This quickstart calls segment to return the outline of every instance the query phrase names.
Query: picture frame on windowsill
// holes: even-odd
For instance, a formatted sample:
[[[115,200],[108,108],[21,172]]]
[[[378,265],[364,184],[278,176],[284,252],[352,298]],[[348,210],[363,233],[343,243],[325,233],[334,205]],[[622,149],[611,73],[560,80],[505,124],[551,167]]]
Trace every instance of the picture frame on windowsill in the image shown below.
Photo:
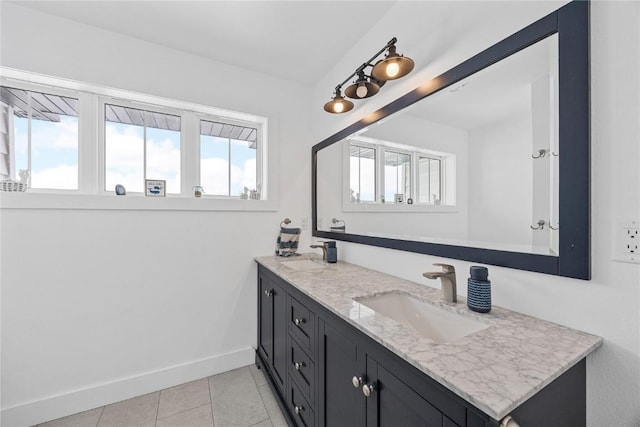
[[[166,181],[164,180],[145,179],[145,196],[152,197],[166,197]]]

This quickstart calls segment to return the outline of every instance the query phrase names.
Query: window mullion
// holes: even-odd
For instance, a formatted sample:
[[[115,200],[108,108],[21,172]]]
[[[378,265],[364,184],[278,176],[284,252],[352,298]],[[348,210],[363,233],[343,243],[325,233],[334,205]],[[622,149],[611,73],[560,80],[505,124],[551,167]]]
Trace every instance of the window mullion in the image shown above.
[[[99,185],[100,181],[99,176],[101,168],[99,166],[99,145],[103,141],[98,137],[100,120],[97,96],[85,93],[79,93],[78,100],[79,107],[78,116],[78,189],[80,193],[87,194],[95,194],[99,193]]]
[[[201,185],[200,156],[200,121],[196,114],[191,112],[186,112],[182,115],[181,144],[181,192],[182,196],[189,196],[194,185]]]

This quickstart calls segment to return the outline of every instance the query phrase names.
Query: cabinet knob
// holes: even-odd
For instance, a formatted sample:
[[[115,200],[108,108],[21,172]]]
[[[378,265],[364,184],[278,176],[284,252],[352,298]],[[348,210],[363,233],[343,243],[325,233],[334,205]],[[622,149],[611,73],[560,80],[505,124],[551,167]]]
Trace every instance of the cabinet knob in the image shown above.
[[[264,293],[267,297],[271,297],[273,294],[273,290],[265,290]]]
[[[299,415],[304,409],[304,407],[302,406],[295,406],[294,409],[295,413]]]
[[[352,383],[354,387],[354,388],[358,389],[362,383],[363,381],[362,377],[354,376],[352,379]]]
[[[305,319],[304,318],[298,319],[300,318],[295,318],[294,321],[295,325],[299,326],[300,325],[304,323],[305,323]]]
[[[295,369],[299,371],[303,366],[305,366],[304,362],[295,362],[294,365]]]
[[[367,397],[369,397],[374,390],[375,392],[375,385],[373,384],[365,384],[364,386],[363,384],[362,390],[363,394]]]
[[[500,427],[520,427],[520,426],[514,419],[514,418],[509,415],[502,419],[502,420],[500,424]]]

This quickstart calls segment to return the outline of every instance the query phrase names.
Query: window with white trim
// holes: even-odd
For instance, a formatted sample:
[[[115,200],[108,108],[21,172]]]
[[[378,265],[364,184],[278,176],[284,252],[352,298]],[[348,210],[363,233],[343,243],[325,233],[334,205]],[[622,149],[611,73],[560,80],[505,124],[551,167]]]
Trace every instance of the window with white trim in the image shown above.
[[[58,93],[43,92],[2,85],[0,89],[1,120],[0,127],[0,180],[11,179],[29,183],[30,188],[43,189],[78,190],[79,135],[78,97],[65,96]]]
[[[267,200],[266,173],[267,118],[249,114],[223,110],[217,108],[38,76],[13,70],[13,77],[0,76],[0,180],[18,180],[28,174],[29,192],[62,193],[113,195],[117,184],[124,185],[128,197],[144,196],[144,180],[166,180],[166,196],[193,197],[195,185],[204,187],[204,197],[217,198]]]
[[[117,184],[124,185],[128,192],[144,192],[144,179],[166,180],[166,194],[180,194],[181,117],[172,114],[120,105],[104,103],[105,139],[105,191],[112,191]]]
[[[455,205],[455,154],[438,152],[423,148],[363,137],[358,138],[354,137],[348,143],[349,184],[351,195],[345,194],[345,200],[349,200],[353,203],[367,202],[385,204],[405,204],[409,203],[425,205]],[[376,197],[376,188],[381,188],[380,196]]]
[[[255,124],[217,120],[200,120],[200,183],[204,190],[205,194],[216,196],[228,196],[257,199],[261,199],[260,186],[257,179],[258,173],[258,129]]]
[[[372,148],[351,144],[349,148],[350,180],[350,188],[351,194],[350,198],[352,202],[376,202],[376,150]]]
[[[406,197],[410,197],[411,193],[411,155],[409,154],[384,150],[384,197],[385,203],[404,203]]]

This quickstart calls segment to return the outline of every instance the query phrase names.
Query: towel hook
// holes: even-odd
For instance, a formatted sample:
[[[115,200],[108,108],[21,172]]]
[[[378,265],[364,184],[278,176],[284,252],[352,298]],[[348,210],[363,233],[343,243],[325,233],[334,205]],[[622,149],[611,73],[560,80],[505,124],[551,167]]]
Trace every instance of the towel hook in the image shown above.
[[[548,151],[549,150],[544,149],[540,149],[538,150],[538,154],[537,156],[533,155],[531,155],[532,159],[536,159],[543,158],[545,157]]]
[[[287,225],[291,223],[291,220],[289,218],[285,218],[280,224],[281,228],[282,227],[285,225]]]
[[[533,230],[540,230],[544,229],[544,225],[547,223],[543,220],[538,220],[537,223],[537,227],[535,227],[532,225],[529,227]]]

